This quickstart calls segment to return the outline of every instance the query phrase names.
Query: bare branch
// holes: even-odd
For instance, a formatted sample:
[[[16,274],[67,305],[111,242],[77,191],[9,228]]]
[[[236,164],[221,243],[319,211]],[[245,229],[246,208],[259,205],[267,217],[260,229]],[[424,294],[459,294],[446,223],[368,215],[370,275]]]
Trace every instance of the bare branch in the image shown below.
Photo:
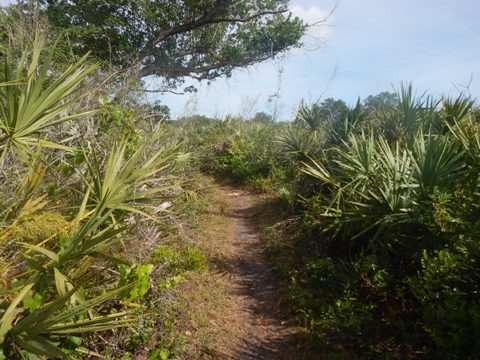
[[[270,54],[268,56],[258,57],[254,59],[248,59],[233,61],[224,60],[214,64],[196,67],[165,67],[155,64],[151,64],[147,65],[140,70],[140,77],[144,77],[153,74],[171,77],[188,76],[200,80],[208,79],[208,71],[216,70],[227,67],[232,67],[247,66],[259,62],[264,61],[272,57]],[[203,74],[197,77],[193,74]]]
[[[143,89],[144,92],[149,93],[171,93],[177,95],[185,95],[185,92],[177,92],[170,89]]]

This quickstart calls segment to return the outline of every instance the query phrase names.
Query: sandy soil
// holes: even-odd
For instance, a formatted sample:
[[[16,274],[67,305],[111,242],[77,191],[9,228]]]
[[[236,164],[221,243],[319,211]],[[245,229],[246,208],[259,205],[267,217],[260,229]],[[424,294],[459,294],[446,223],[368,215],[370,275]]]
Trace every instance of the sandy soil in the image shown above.
[[[223,249],[215,256],[217,269],[223,273],[225,297],[221,306],[223,312],[216,321],[210,323],[214,328],[218,323],[223,324],[210,340],[211,346],[203,358],[220,359],[303,359],[301,348],[296,344],[295,335],[299,329],[290,326],[288,316],[284,310],[280,300],[279,283],[268,260],[262,236],[266,220],[273,217],[275,209],[268,205],[262,197],[245,189],[222,183],[218,187],[219,196],[225,201],[224,217],[225,221],[216,228],[210,239],[212,248],[217,247]]]

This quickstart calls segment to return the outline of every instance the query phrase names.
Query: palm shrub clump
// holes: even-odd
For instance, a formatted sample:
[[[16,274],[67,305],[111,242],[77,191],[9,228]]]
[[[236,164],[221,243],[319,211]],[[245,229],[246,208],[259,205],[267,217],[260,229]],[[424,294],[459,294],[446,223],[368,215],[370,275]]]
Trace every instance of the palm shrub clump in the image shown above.
[[[480,246],[478,242],[479,229],[479,167],[477,162],[479,151],[479,124],[470,98],[444,99],[438,102],[426,97],[416,98],[410,87],[402,87],[398,97],[398,104],[378,119],[378,113],[364,114],[348,132],[333,131],[335,141],[326,141],[318,153],[304,158],[300,167],[316,184],[314,191],[303,197],[303,218],[301,227],[291,227],[297,242],[298,252],[306,255],[299,261],[288,260],[290,265],[282,265],[291,278],[291,295],[312,332],[327,349],[363,356],[425,357],[474,358],[479,353],[480,319],[479,304]],[[393,129],[385,124],[396,124]]]
[[[157,150],[152,151],[143,137],[144,145],[140,146],[127,135],[121,142],[102,144],[99,138],[95,144],[86,138],[63,138],[56,133],[63,124],[77,122],[81,118],[94,117],[95,111],[71,112],[84,95],[79,91],[82,85],[95,71],[97,65],[89,65],[87,56],[80,59],[56,76],[52,69],[55,45],[45,54],[44,48],[45,38],[38,31],[32,46],[27,48],[16,62],[6,53],[2,58],[0,92],[0,154],[2,180],[6,185],[1,197],[0,264],[0,359],[26,358],[31,359],[56,358],[68,358],[72,355],[96,354],[82,344],[82,334],[134,326],[138,321],[138,315],[132,310],[141,306],[133,303],[145,295],[149,286],[148,277],[154,266],[140,264],[136,276],[120,277],[119,270],[134,266],[128,263],[123,256],[116,256],[115,251],[127,237],[127,231],[134,217],[152,218],[151,212],[172,186],[171,168],[181,157],[175,146],[163,146],[157,136],[148,135]],[[63,184],[50,175],[58,176],[58,169],[64,169],[72,158],[80,169],[64,172]]]

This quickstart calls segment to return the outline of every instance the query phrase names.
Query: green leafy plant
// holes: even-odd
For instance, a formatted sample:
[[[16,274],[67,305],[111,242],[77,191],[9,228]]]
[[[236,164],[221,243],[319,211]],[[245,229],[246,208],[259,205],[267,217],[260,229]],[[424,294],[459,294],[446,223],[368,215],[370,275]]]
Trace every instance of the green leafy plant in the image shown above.
[[[125,299],[129,300],[142,299],[146,295],[150,288],[150,275],[154,269],[154,266],[151,264],[147,264],[123,265],[123,264],[119,266],[120,273],[119,286],[122,287],[126,286],[128,284],[133,284],[131,287],[121,292],[121,296]]]
[[[3,67],[5,83],[0,84],[0,144],[3,155],[11,146],[23,157],[32,154],[32,146],[71,150],[67,146],[47,140],[42,136],[46,129],[65,122],[78,119],[94,112],[90,111],[66,115],[66,111],[79,101],[82,95],[72,96],[84,79],[96,69],[97,65],[87,65],[88,54],[69,67],[53,81],[49,81],[49,72],[51,68],[55,49],[55,43],[44,58],[42,54],[45,44],[45,39],[38,29],[37,31],[32,48],[24,51],[22,57],[18,60],[16,68],[12,69],[11,59],[6,55],[4,59],[5,63]]]
[[[153,269],[152,265],[132,266],[120,256],[112,256],[113,252],[125,238],[128,225],[125,219],[126,213],[131,212],[150,218],[140,205],[159,200],[158,194],[166,189],[173,178],[166,175],[164,170],[183,158],[175,147],[159,146],[155,153],[148,153],[145,145],[139,146],[126,140],[108,151],[106,164],[97,161],[87,164],[84,177],[79,177],[74,173],[67,174],[76,194],[65,199],[55,199],[55,206],[51,206],[48,194],[41,194],[45,189],[44,180],[48,171],[55,171],[56,157],[63,160],[64,151],[78,151],[63,144],[61,133],[54,142],[47,139],[53,127],[95,112],[69,113],[83,96],[74,92],[97,67],[87,64],[87,56],[81,59],[56,76],[53,70],[53,58],[55,46],[43,57],[44,38],[37,34],[32,48],[24,51],[15,71],[11,71],[8,54],[4,69],[7,82],[0,85],[0,138],[2,149],[2,166],[8,161],[17,161],[18,167],[9,173],[22,176],[13,194],[5,199],[0,235],[0,275],[6,291],[0,293],[0,347],[2,356],[9,358],[69,358],[74,351],[88,352],[80,334],[107,331],[121,327],[132,327],[138,323],[138,316],[117,301],[125,294],[131,300],[144,297],[149,287],[149,276]],[[96,148],[86,141],[85,159],[97,159]],[[104,270],[113,266],[129,269],[119,281],[117,275]],[[49,150],[44,156],[43,149]],[[158,139],[154,133],[153,141]]]

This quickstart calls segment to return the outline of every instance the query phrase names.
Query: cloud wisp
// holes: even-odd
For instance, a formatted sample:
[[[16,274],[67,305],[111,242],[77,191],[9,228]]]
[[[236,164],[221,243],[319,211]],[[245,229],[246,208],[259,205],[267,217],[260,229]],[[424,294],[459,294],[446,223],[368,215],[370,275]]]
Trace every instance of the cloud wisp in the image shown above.
[[[330,10],[323,9],[316,5],[309,6],[300,4],[292,4],[289,9],[293,15],[298,17],[304,21],[309,27],[303,39],[304,46],[304,50],[313,51],[325,45],[325,43],[333,37],[333,29],[334,11],[337,6],[333,6]]]

